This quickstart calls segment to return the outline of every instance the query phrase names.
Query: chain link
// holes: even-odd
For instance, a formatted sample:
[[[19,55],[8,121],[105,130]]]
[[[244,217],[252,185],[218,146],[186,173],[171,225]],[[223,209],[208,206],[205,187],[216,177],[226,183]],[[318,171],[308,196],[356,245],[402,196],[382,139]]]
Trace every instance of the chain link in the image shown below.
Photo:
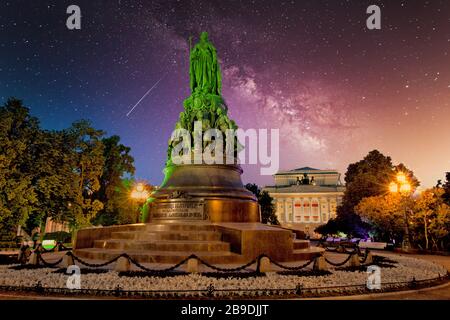
[[[256,263],[259,262],[259,261],[262,256],[260,256],[249,262],[239,267],[233,268],[223,268],[217,267],[212,265],[195,255],[192,255],[192,258],[196,258],[199,262],[212,269],[221,272],[235,272],[243,270]]]
[[[355,253],[350,253],[347,258],[343,261],[339,263],[335,263],[329,260],[325,257],[324,258],[326,262],[336,267],[342,266],[348,262],[354,254],[357,254]]]
[[[174,270],[185,263],[186,262],[191,258],[194,256],[192,255],[184,259],[178,263],[171,267],[170,267],[163,269],[152,269],[148,268],[141,264],[131,257],[127,255],[128,258],[130,262],[139,268],[147,272],[157,272],[157,273],[161,272],[161,273],[173,271]]]
[[[367,260],[369,253],[369,249],[366,248],[364,256],[362,260],[360,260],[360,263],[364,264]]]
[[[283,265],[269,258],[271,262],[272,263],[276,266],[283,269],[291,271],[297,271],[305,268],[315,261],[317,257],[314,257],[312,258],[304,264],[303,265],[291,267]]]
[[[292,271],[297,271],[306,268],[318,258],[317,256],[312,258],[305,263],[299,266],[287,266],[275,261],[265,254],[260,255],[256,258],[241,266],[233,268],[223,268],[215,266],[211,264],[194,254],[191,255],[172,266],[164,269],[152,269],[145,266],[127,254],[125,253],[121,254],[114,258],[106,262],[97,264],[88,262],[75,255],[71,252],[67,252],[66,255],[71,256],[76,261],[90,268],[97,268],[104,267],[115,262],[122,257],[126,258],[131,263],[140,269],[147,272],[163,273],[173,271],[185,263],[190,259],[195,259],[200,263],[211,269],[220,272],[237,272],[245,269],[256,263],[256,271],[260,273],[260,265],[261,259],[265,257],[268,258],[271,263],[282,269]],[[64,261],[62,256],[58,261],[51,263],[48,262],[43,259],[40,252],[38,250],[38,261],[42,262],[45,266],[53,267]],[[348,262],[353,255],[357,254],[355,251],[351,252],[345,260],[339,263],[336,263],[324,257],[325,261],[330,264],[337,267],[341,266]],[[364,258],[359,262],[364,263],[367,259],[369,250],[365,250]]]
[[[126,254],[122,254],[104,263],[97,264],[89,263],[76,256],[71,252],[68,252],[67,255],[72,256],[72,258],[76,261],[88,267],[94,268],[98,268],[103,267],[115,262],[116,261],[121,257],[128,257],[128,255]]]
[[[45,261],[40,253],[37,254],[38,262],[39,264],[39,261],[42,262],[44,266],[49,267],[54,267],[61,263],[63,261],[63,257],[62,257],[56,261],[52,263]]]

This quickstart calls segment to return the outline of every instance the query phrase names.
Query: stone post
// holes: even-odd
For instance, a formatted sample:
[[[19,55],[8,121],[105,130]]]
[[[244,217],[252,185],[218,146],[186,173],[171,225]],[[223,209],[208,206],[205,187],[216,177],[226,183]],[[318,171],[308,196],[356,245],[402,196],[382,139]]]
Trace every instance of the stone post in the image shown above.
[[[322,256],[318,257],[317,257],[314,262],[313,269],[315,271],[327,271],[327,265],[324,257]]]
[[[117,261],[114,270],[118,272],[130,271],[130,263],[128,258],[125,257],[120,257]]]
[[[350,259],[350,264],[348,264],[352,267],[359,267],[360,265],[359,257],[358,254],[353,254]]]
[[[33,265],[38,265],[39,261],[38,260],[38,254],[36,252],[32,252],[29,258],[28,263],[28,264]]]
[[[75,265],[73,257],[71,255],[67,255],[67,253],[63,258],[61,266],[63,268],[67,268],[72,265]]]
[[[271,272],[271,266],[270,259],[267,257],[262,257],[260,260],[260,265],[259,263],[260,268],[260,272],[262,273]]]
[[[366,264],[372,264],[373,260],[373,256],[371,252],[370,251],[367,255],[367,257],[365,263]]]
[[[198,261],[198,260],[194,258],[189,258],[186,264],[186,271],[189,273],[197,273],[199,272]]]

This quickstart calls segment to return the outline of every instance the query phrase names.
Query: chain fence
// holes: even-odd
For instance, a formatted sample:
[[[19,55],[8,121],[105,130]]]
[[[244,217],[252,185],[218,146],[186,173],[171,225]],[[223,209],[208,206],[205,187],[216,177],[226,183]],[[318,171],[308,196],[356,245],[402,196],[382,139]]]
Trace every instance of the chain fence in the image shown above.
[[[354,293],[381,292],[396,290],[404,290],[405,288],[416,289],[421,287],[444,282],[450,278],[449,274],[437,278],[418,280],[414,278],[410,281],[383,283],[380,290],[368,290],[366,284],[356,285],[313,287],[305,287],[299,284],[292,288],[274,288],[252,289],[216,288],[211,284],[207,288],[186,290],[124,290],[118,286],[114,289],[73,289],[44,287],[39,280],[34,286],[0,286],[0,290],[7,291],[16,291],[33,292],[42,294],[99,295],[122,297],[127,296],[148,298],[153,297],[209,297],[217,295],[222,297],[273,296],[297,296],[306,297],[337,293]],[[194,254],[167,268],[161,269],[154,269],[144,266],[126,253],[119,255],[108,261],[101,263],[90,263],[79,257],[70,251],[54,262],[46,261],[42,256],[43,252],[37,249],[33,252],[37,254],[37,264],[46,267],[55,267],[64,260],[64,256],[68,256],[79,263],[90,268],[102,268],[115,262],[122,257],[141,270],[158,274],[167,274],[181,266],[191,259],[195,259],[201,264],[220,273],[226,273],[243,271],[256,263],[256,273],[261,273],[261,259],[266,258],[274,265],[283,270],[298,271],[307,267],[322,256],[328,264],[335,266],[342,266],[354,256],[362,253],[356,250],[349,253],[343,261],[336,263],[321,255],[314,256],[303,264],[296,266],[288,266],[280,263],[263,254],[243,265],[233,268],[222,268],[211,264]],[[359,259],[360,263],[366,263],[370,251],[366,249],[363,258]]]
[[[308,260],[304,263],[298,266],[288,266],[274,260],[266,254],[262,254],[247,263],[237,267],[231,268],[225,268],[216,266],[209,263],[195,254],[192,254],[174,265],[163,269],[156,269],[148,268],[126,253],[121,254],[103,263],[91,263],[77,256],[70,251],[66,253],[66,255],[72,257],[73,260],[89,268],[100,268],[105,267],[117,261],[122,257],[128,260],[133,265],[143,271],[149,272],[164,273],[173,271],[181,266],[191,259],[197,260],[198,262],[215,271],[227,273],[243,271],[256,263],[256,272],[260,274],[261,259],[266,258],[274,265],[283,270],[290,271],[298,271],[304,269],[316,261],[320,257],[324,257],[325,261],[329,264],[336,267],[343,266],[355,255],[359,256],[360,252],[356,250],[349,253],[347,257],[343,261],[336,263],[321,255],[317,255]],[[53,262],[49,262],[44,259],[40,250],[33,251],[37,254],[37,261],[46,267],[55,267],[63,261],[63,257]],[[363,264],[366,262],[370,251],[366,249],[363,258],[358,261]]]

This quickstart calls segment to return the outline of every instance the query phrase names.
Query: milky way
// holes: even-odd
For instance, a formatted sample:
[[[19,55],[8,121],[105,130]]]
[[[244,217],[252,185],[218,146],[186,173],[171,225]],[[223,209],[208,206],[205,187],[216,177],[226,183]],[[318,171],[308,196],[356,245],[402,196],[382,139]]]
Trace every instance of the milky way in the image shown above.
[[[3,1],[0,5],[0,97],[2,102],[11,96],[21,98],[47,129],[63,129],[79,118],[90,119],[94,126],[120,136],[123,143],[131,147],[136,161],[137,176],[158,185],[162,179],[161,171],[165,160],[167,141],[182,108],[182,101],[189,95],[188,56],[190,35],[196,40],[200,31],[207,31],[218,51],[224,79],[223,92],[232,118],[243,128],[280,128],[280,170],[306,166],[337,169],[344,173],[349,163],[356,161],[375,148],[392,157],[395,163],[403,162],[414,171],[425,186],[431,186],[450,169],[450,60],[450,1],[444,1],[222,1]],[[382,15],[382,30],[367,30],[366,25],[366,7],[371,4],[379,4]],[[82,13],[82,29],[69,31],[66,27],[66,7],[71,4],[79,5]],[[272,176],[259,176],[258,167],[245,165],[244,182],[272,183]],[[162,81],[139,104],[127,118],[127,113],[162,76]]]

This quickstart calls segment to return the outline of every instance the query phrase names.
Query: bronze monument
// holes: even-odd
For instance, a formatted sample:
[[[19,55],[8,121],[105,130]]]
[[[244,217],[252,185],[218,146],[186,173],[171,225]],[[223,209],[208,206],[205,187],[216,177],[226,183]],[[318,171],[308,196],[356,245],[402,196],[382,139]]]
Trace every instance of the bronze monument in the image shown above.
[[[194,137],[194,142],[189,138],[180,145],[181,141],[172,138],[169,142],[167,160],[164,172],[165,178],[162,184],[151,196],[145,207],[149,213],[142,223],[137,224],[83,229],[78,231],[76,240],[75,253],[81,257],[98,260],[109,260],[122,253],[126,253],[141,263],[177,263],[194,253],[209,263],[238,263],[247,262],[264,253],[277,261],[305,260],[322,253],[323,249],[310,248],[308,240],[295,239],[293,232],[279,227],[261,224],[259,206],[254,195],[243,186],[241,179],[242,170],[237,161],[237,154],[241,147],[235,135],[226,135],[231,130],[235,130],[237,126],[227,115],[228,108],[221,94],[221,74],[215,47],[209,42],[207,33],[202,33],[198,44],[190,52],[190,78],[191,96],[184,101],[184,110],[181,114],[175,128]],[[225,135],[226,154],[217,154],[216,149],[210,148],[214,144],[211,139],[203,141],[199,144],[195,140],[200,125],[202,131],[212,130]],[[196,151],[214,150],[213,154],[224,162],[210,164],[203,158],[198,161]],[[179,154],[186,156],[184,148],[187,144],[187,163],[177,163]]]
[[[241,179],[242,169],[237,163],[236,158],[240,146],[237,140],[233,135],[232,164],[227,164],[225,159],[218,164],[207,164],[203,162],[199,164],[173,164],[173,150],[180,141],[169,140],[168,157],[164,171],[165,177],[164,181],[158,190],[152,194],[149,207],[150,213],[146,222],[170,220],[207,220],[213,222],[260,222],[259,209],[255,196],[243,186]],[[202,125],[202,130],[217,129],[226,137],[226,131],[238,129],[235,122],[227,117],[228,109],[221,94],[222,77],[215,47],[209,42],[207,32],[202,32],[199,43],[195,45],[190,54],[190,82],[191,96],[184,101],[184,112],[181,112],[179,120],[176,124],[175,129],[185,129],[189,134],[194,135],[194,123],[199,120]],[[203,149],[208,148],[208,142],[201,145]],[[193,143],[191,147],[195,150]]]

